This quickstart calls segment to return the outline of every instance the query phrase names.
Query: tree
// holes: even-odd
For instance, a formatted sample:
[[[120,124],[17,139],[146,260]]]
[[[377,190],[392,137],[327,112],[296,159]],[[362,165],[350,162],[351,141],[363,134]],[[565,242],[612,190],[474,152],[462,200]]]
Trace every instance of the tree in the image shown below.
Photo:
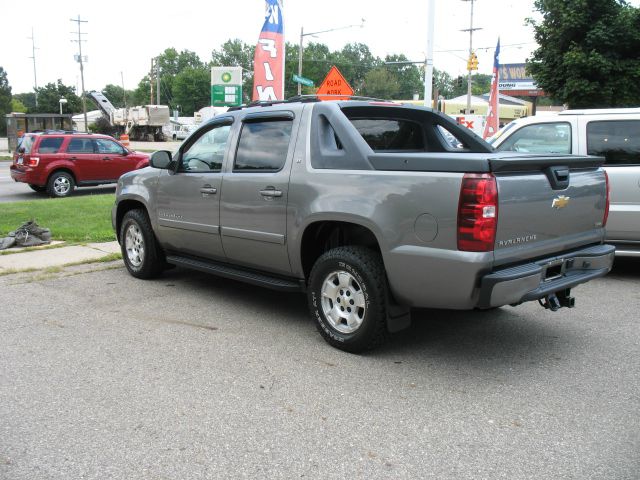
[[[232,40],[228,40],[223,44],[219,50],[212,50],[212,61],[211,66],[237,66],[242,67],[243,87],[243,101],[246,103],[251,101],[253,85],[253,63],[255,46],[246,44],[237,38]]]
[[[126,93],[127,105],[129,106],[133,106],[134,95],[134,91],[128,90],[125,91],[121,86],[111,84],[107,84],[102,90],[102,92],[108,100],[112,103],[115,108],[120,108],[124,107],[124,98]]]
[[[22,103],[26,108],[26,113],[32,112],[35,108],[35,92],[28,92],[26,93],[14,94],[13,99],[18,101]]]
[[[173,97],[175,104],[180,106],[180,110],[188,115],[206,106],[210,105],[210,82],[211,78],[209,69],[205,67],[194,68],[188,67],[175,76],[173,83]]]
[[[400,90],[400,86],[398,81],[398,77],[396,73],[391,73],[386,66],[381,66],[368,71],[365,75],[362,90],[362,94],[375,98],[388,99],[393,99],[398,98],[398,93]]]
[[[395,98],[405,100],[412,99],[414,94],[418,94],[424,97],[424,75],[418,65],[413,63],[408,63],[404,64],[400,63],[389,63],[389,71],[394,73],[395,81],[398,87],[393,97],[387,96],[383,98]],[[385,63],[394,62],[407,62],[410,60],[403,54],[395,54],[391,55],[387,55],[384,60]],[[370,90],[365,88],[367,92]]]
[[[451,76],[449,73],[434,68],[433,73],[433,78],[434,88],[438,90],[438,94],[446,99],[454,97],[455,80]]]
[[[527,63],[528,70],[540,88],[555,98],[573,108],[613,107],[636,106],[640,103],[640,54],[640,9],[630,6],[622,0],[535,0],[533,7],[543,15],[541,23],[529,18],[528,23],[533,27],[536,40],[539,46]]]
[[[351,43],[344,46],[342,50],[335,53],[335,63],[347,81],[352,87],[356,95],[362,94],[366,73],[382,63],[380,59],[372,55],[367,45],[360,43]]]
[[[60,107],[59,99],[64,98],[68,101],[64,106],[63,113],[77,113],[82,111],[81,99],[76,95],[74,87],[64,85],[59,78],[56,83],[51,82],[37,89],[38,95],[38,106],[29,109],[30,113],[59,113]]]
[[[0,134],[4,136],[6,133],[6,120],[5,115],[11,112],[12,90],[10,86],[8,81],[7,74],[3,67],[0,67]]]
[[[11,112],[14,112],[27,113],[27,107],[18,99],[14,97],[11,102]]]

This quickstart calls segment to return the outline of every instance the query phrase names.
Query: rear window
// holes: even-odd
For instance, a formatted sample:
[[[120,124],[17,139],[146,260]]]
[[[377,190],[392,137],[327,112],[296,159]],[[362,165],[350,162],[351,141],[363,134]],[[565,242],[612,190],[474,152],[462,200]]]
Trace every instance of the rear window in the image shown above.
[[[374,151],[411,152],[417,152],[425,151],[425,144],[422,127],[418,123],[409,120],[399,119],[367,118],[349,119],[362,137]]]
[[[24,148],[24,153],[26,154],[30,154],[34,143],[35,137],[31,135],[25,135],[19,139],[18,148]]]
[[[63,142],[63,137],[47,137],[41,139],[38,149],[39,153],[43,154],[50,153],[48,154],[58,153]]]
[[[587,123],[587,154],[594,155],[604,156],[608,165],[623,165],[640,164],[640,120],[635,120],[619,121],[595,121]]]

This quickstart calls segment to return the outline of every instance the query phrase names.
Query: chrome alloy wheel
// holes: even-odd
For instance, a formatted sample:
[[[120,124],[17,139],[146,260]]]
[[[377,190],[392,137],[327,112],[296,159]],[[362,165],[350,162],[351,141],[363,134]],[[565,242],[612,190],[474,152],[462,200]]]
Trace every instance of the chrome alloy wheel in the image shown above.
[[[334,271],[328,275],[323,283],[321,291],[321,303],[324,315],[333,328],[342,333],[347,334],[353,333],[361,326],[365,316],[366,310],[366,304],[364,295],[360,286],[356,279],[349,273],[345,271]]]
[[[53,185],[54,190],[57,195],[63,196],[69,193],[71,188],[71,184],[68,178],[63,176],[55,178]]]
[[[143,235],[138,225],[132,224],[126,229],[125,240],[125,247],[128,260],[133,267],[140,267],[143,262],[145,248]]]

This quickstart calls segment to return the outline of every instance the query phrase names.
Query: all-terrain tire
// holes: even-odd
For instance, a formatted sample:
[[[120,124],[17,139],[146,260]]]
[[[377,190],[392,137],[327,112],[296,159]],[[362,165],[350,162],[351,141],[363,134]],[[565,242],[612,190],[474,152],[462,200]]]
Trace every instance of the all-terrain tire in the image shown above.
[[[145,211],[141,209],[134,209],[128,211],[124,216],[121,225],[119,237],[122,255],[126,268],[133,277],[144,279],[148,279],[158,277],[166,266],[164,254],[156,239],[148,217]]]
[[[341,350],[356,353],[376,348],[386,341],[389,335],[386,323],[386,310],[388,291],[386,276],[381,256],[368,248],[357,246],[344,246],[327,251],[315,262],[309,278],[307,295],[310,312],[318,330],[328,343]]]

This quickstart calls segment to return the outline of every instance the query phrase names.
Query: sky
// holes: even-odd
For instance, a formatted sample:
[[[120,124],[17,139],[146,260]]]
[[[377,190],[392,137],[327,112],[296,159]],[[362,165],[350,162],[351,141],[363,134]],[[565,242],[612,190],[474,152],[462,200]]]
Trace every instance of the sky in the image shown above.
[[[6,70],[13,93],[31,92],[34,84],[31,32],[33,27],[38,87],[61,78],[64,84],[80,87],[79,65],[73,60],[78,48],[76,38],[77,24],[69,20],[79,16],[88,22],[81,24],[84,42],[82,48],[89,61],[85,65],[85,90],[98,90],[110,83],[133,89],[149,69],[151,58],[170,47],[195,51],[204,62],[211,60],[211,51],[219,48],[227,39],[238,38],[249,44],[256,43],[264,18],[264,0],[207,1],[193,0],[186,2],[155,0],[98,2],[94,0],[74,0],[56,1],[30,0],[28,9],[18,2],[3,4],[3,17],[11,20],[3,22],[3,40],[0,45],[0,65]],[[305,43],[311,41],[325,43],[332,50],[341,49],[347,42],[365,43],[375,56],[404,53],[410,60],[423,61],[425,57],[427,32],[427,0],[396,0],[389,2],[366,0],[331,1],[284,0],[283,11],[286,41],[298,45],[301,26],[307,33],[355,25],[351,27],[304,38]],[[479,73],[491,74],[495,44],[501,38],[501,63],[522,63],[536,47],[531,27],[525,26],[526,17],[540,17],[533,10],[533,0],[474,0],[474,28],[482,28],[474,33],[473,41],[479,60]],[[460,30],[470,28],[470,2],[463,0],[435,0],[434,67],[455,76],[466,73],[466,61],[469,44],[469,34]],[[639,5],[640,0],[634,0],[630,4]]]

